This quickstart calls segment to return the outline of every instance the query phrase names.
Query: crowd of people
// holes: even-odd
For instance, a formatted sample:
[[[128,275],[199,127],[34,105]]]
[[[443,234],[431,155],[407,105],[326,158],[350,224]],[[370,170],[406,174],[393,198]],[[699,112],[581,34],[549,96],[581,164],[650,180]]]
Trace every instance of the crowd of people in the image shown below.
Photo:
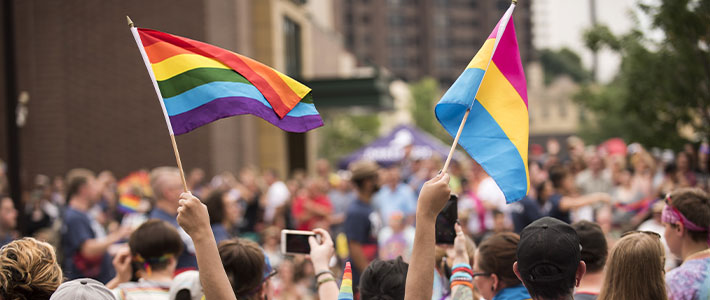
[[[688,145],[680,152],[645,148],[638,144],[589,146],[573,136],[565,141],[566,152],[557,140],[530,147],[528,196],[509,205],[494,180],[474,160],[454,161],[447,172],[441,174],[442,158],[412,159],[407,153],[399,164],[382,166],[370,161],[353,162],[346,170],[332,170],[328,161],[318,160],[313,175],[298,171],[286,177],[274,170],[241,169],[236,175],[226,171],[210,178],[199,168],[190,171],[184,184],[178,168],[164,167],[137,171],[119,180],[108,170],[97,174],[81,168],[53,178],[38,174],[32,189],[23,194],[19,211],[6,193],[6,181],[0,171],[0,277],[0,299],[167,299],[338,299],[338,286],[347,261],[352,265],[354,296],[365,299],[569,299],[710,299],[710,148],[707,143]],[[452,193],[458,196],[458,221],[454,245],[436,245],[434,222]],[[281,229],[310,230],[320,237],[310,239],[311,255],[286,255],[281,252]]]

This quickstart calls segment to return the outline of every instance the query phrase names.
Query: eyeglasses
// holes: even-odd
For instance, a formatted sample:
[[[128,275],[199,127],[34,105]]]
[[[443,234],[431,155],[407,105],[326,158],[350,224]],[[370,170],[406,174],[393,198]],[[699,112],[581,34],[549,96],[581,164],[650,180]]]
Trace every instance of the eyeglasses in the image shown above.
[[[653,236],[659,239],[661,238],[661,235],[655,232],[649,231],[645,231],[633,230],[635,231],[630,231],[626,232],[621,235],[622,238],[629,235],[639,233],[641,233]]]
[[[484,272],[476,272],[478,273],[473,273],[472,276],[474,278],[478,276],[488,276],[492,275],[492,273]]]

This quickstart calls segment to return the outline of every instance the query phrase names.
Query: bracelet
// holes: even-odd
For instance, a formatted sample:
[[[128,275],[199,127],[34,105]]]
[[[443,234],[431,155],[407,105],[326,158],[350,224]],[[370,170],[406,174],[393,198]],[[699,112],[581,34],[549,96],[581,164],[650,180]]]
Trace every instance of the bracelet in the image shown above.
[[[472,289],[473,289],[473,286],[471,282],[457,281],[453,281],[452,283],[451,281],[450,288],[453,290],[454,287],[459,285],[463,285],[468,287]]]
[[[467,263],[460,263],[455,265],[451,268],[453,269],[462,268],[471,270],[472,269],[470,265]]]
[[[319,289],[322,284],[332,281],[335,282],[335,279],[332,277],[328,277],[330,278],[326,278],[318,281],[317,284],[317,289]]]
[[[473,271],[472,270],[468,268],[458,267],[453,269],[452,273],[467,273],[465,274],[473,275]]]
[[[325,274],[329,274],[334,278],[335,278],[335,274],[332,271],[328,270],[323,270],[325,271],[318,272],[315,276],[316,280],[317,279],[321,276]]]
[[[473,279],[472,275],[463,272],[459,272],[453,274],[450,279],[452,280],[459,279],[463,279],[468,281],[472,281]]]

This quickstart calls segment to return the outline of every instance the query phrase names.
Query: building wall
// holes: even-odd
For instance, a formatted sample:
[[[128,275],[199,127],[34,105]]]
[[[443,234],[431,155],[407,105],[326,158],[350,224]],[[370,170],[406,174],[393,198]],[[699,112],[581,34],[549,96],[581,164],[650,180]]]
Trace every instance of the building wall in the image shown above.
[[[425,76],[434,76],[447,88],[455,80],[480,48],[500,18],[510,5],[510,1],[502,0],[491,1],[485,0],[424,0],[418,1],[390,0],[388,1],[341,1],[337,4],[343,7],[341,19],[335,18],[343,29],[347,46],[365,64],[371,63],[389,68],[396,75],[408,81],[417,80]],[[530,18],[530,1],[520,1],[514,13],[514,19],[523,62],[525,64],[532,58],[532,32]]]

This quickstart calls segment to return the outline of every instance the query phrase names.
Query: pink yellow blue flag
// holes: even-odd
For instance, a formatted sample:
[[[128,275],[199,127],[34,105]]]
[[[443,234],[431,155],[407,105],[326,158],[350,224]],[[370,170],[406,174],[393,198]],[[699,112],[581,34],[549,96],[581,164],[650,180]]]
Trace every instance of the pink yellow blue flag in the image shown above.
[[[495,181],[505,196],[508,203],[519,200],[527,194],[529,187],[529,176],[527,164],[528,150],[529,120],[527,101],[526,80],[520,57],[512,15],[515,6],[514,2],[500,20],[488,38],[460,76],[445,94],[436,106],[435,111],[436,117],[449,134],[455,136],[467,110],[470,112],[462,131],[459,143],[483,168]]]

